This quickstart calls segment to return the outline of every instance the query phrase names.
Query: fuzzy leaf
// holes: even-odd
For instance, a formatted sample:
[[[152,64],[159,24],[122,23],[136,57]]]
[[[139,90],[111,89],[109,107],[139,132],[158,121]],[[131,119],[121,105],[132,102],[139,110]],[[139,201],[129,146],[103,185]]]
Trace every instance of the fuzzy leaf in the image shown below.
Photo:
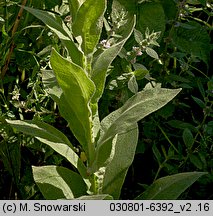
[[[101,132],[100,137],[98,141],[96,152],[96,158],[93,165],[91,168],[92,171],[97,170],[98,168],[103,166],[103,162],[108,160],[109,154],[102,155],[103,150],[101,150],[102,148],[109,153],[111,151],[111,147],[109,144],[116,134],[120,134],[125,133],[135,128],[135,125],[137,122],[153,112],[161,108],[171,100],[179,93],[181,89],[165,89],[158,86],[154,88],[147,88],[131,97],[122,107],[115,111],[111,113],[101,121]]]
[[[122,35],[123,35],[123,37],[119,42],[107,49],[106,49],[102,52],[99,54],[98,52],[98,57],[94,59],[94,61],[92,67],[92,73],[91,78],[95,84],[96,86],[96,91],[92,99],[92,103],[95,104],[97,103],[103,93],[105,84],[107,70],[110,65],[116,56],[118,55],[122,48],[125,43],[130,36],[134,28],[135,24],[135,17],[128,21],[128,22],[125,26],[125,30]]]
[[[134,29],[134,36],[135,40],[139,45],[143,40],[144,38],[141,32],[136,29]]]
[[[112,200],[113,199],[112,196],[111,196],[107,194],[96,194],[98,195],[94,195],[82,196],[76,199],[79,200]]]
[[[128,87],[131,92],[135,94],[138,92],[138,86],[135,75],[134,75],[129,79],[128,83]]]
[[[35,181],[46,200],[61,199],[73,199],[81,196],[86,194],[86,186],[80,175],[68,169],[63,167],[53,166],[44,166],[38,167],[32,166],[33,172],[33,176]]]
[[[127,131],[132,129],[132,125],[135,125],[136,122],[142,119],[153,112],[159,109],[169,102],[171,100],[179,93],[181,89],[167,89],[156,86],[157,87],[153,88],[146,89],[140,92],[133,96],[129,99],[127,101],[122,107],[108,115],[103,121],[108,121],[108,119],[115,115],[117,116],[117,117],[113,123],[109,125],[105,128],[102,128],[104,132],[102,137],[101,138],[98,143],[100,144],[102,143],[110,137],[114,137],[115,134],[119,134]]]
[[[142,65],[137,63],[136,63],[134,64],[133,64],[135,71],[133,71],[134,74],[137,80],[141,80],[142,79],[147,75],[149,74],[149,71],[146,69],[147,68]]]
[[[147,47],[146,50],[147,55],[148,55],[153,58],[155,59],[159,59],[159,57],[156,51],[151,48]]]
[[[92,129],[91,111],[89,105],[91,98],[94,93],[95,89],[94,83],[89,79],[84,71],[78,66],[68,60],[64,58],[60,55],[53,49],[52,54],[50,59],[51,65],[56,76],[59,85],[62,89],[63,93],[60,99],[59,108],[62,110],[62,114],[68,122],[70,128],[80,143],[83,147],[88,157],[88,155],[92,154],[92,146],[88,146],[92,141],[92,134],[91,127]]]
[[[72,19],[73,23],[75,21],[78,10],[80,7],[85,1],[86,0],[68,0],[71,13],[72,17]]]
[[[49,146],[57,152],[66,158],[74,167],[78,169],[83,178],[87,178],[87,173],[85,165],[83,163],[73,149],[72,145],[66,136],[61,132],[52,126],[43,122],[32,120],[27,120],[23,121],[17,120],[6,120],[8,123],[18,131],[33,136],[37,139],[41,141],[43,143]]]
[[[42,73],[42,81],[45,89],[52,98],[58,105],[59,103],[59,101],[62,94],[62,90],[58,84],[54,73],[52,70],[43,70]]]
[[[119,199],[121,190],[128,170],[130,165],[132,164],[134,158],[138,140],[138,129],[136,124],[135,129],[134,129],[126,133],[119,135],[118,135],[116,144],[115,145],[115,151],[114,156],[110,163],[107,165],[104,177],[104,179],[102,191],[104,193],[110,194],[115,199]]]
[[[208,174],[204,172],[187,172],[185,173],[181,173],[169,176],[164,177],[156,180],[147,190],[136,198],[136,199],[149,200],[172,200],[176,199],[189,187],[199,178],[203,175]]]
[[[103,16],[106,9],[106,0],[86,0],[81,6],[78,11],[74,22],[72,26],[73,33],[76,38],[79,37],[80,38],[79,42],[81,43],[81,47],[85,55],[87,55],[93,52],[99,40],[102,28],[103,22]]]

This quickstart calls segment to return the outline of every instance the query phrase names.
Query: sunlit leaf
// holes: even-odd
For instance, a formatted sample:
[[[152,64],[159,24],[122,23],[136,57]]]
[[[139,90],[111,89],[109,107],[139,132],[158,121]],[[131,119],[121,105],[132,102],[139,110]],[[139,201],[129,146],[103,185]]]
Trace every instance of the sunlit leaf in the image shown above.
[[[138,92],[138,86],[135,75],[134,75],[129,79],[128,83],[128,87],[131,92],[135,94]]]
[[[86,194],[86,186],[80,175],[64,167],[54,166],[50,166],[32,167],[33,171],[33,176],[35,181],[46,200],[59,199],[73,199],[81,196]]]
[[[92,99],[92,104],[96,104],[102,95],[104,90],[106,77],[107,70],[110,65],[116,56],[118,55],[122,48],[125,43],[130,36],[134,28],[135,24],[135,18],[131,18],[125,26],[125,32],[123,32],[122,38],[119,42],[107,49],[100,53],[98,53],[98,55],[94,60],[92,67],[92,72],[91,79],[92,79],[96,86],[96,91]]]
[[[118,135],[116,144],[115,145],[115,152],[113,158],[109,164],[107,165],[104,177],[103,186],[102,192],[105,193],[112,195],[114,199],[119,199],[122,187],[128,170],[133,161],[138,141],[138,129],[136,124],[136,128],[131,131],[128,132],[120,135]]]
[[[62,109],[62,114],[68,122],[71,129],[73,133],[76,137],[83,147],[87,155],[87,156],[93,153],[89,145],[92,141],[92,135],[91,126],[92,128],[91,111],[89,105],[90,100],[94,93],[95,89],[94,83],[90,80],[85,72],[77,65],[64,58],[60,55],[53,49],[50,61],[52,67],[57,79],[59,85],[62,89],[63,93],[60,99],[59,108]]]
[[[148,88],[136,94],[128,100],[126,102],[122,107],[115,111],[111,113],[101,121],[101,134],[98,143],[96,153],[96,157],[95,161],[91,170],[95,170],[103,165],[103,161],[108,159],[107,154],[103,156],[99,153],[103,152],[102,148],[106,150],[107,148],[109,153],[110,151],[108,146],[111,139],[112,140],[116,134],[120,134],[125,133],[135,128],[135,123],[142,119],[153,112],[161,108],[171,100],[179,93],[181,89],[165,89],[158,86],[154,88]],[[113,121],[110,120],[113,119]]]
[[[159,59],[157,52],[151,48],[147,47],[146,50],[147,55],[148,55],[153,58],[155,59]]]
[[[76,15],[75,21],[74,22],[72,26],[73,33],[74,35],[81,44],[81,47],[85,55],[87,55],[93,52],[99,40],[103,24],[103,16],[106,9],[106,0],[86,0],[80,7]]]
[[[189,187],[199,178],[203,175],[208,174],[204,172],[187,172],[185,173],[179,173],[174,175],[163,177],[159,179],[158,179],[151,185],[149,187],[146,191],[137,197],[137,199],[150,200],[172,200],[176,199]]]
[[[86,169],[86,168],[75,152],[72,145],[66,136],[61,132],[52,126],[43,122],[39,121],[29,120],[22,121],[18,120],[6,120],[8,123],[18,131],[33,136],[45,144],[49,146],[57,152],[66,158],[74,167],[78,169],[82,176],[82,177],[87,178]]]

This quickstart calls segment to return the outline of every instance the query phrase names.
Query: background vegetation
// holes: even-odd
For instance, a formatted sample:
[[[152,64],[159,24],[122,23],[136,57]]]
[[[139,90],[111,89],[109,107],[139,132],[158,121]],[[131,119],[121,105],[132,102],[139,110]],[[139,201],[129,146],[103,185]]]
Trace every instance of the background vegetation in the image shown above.
[[[121,53],[113,62],[107,81],[103,96],[99,104],[101,119],[118,108],[131,96],[135,88],[142,89],[150,80],[157,83],[161,83],[164,88],[182,88],[181,93],[166,106],[139,122],[140,134],[134,161],[129,170],[121,194],[121,199],[133,199],[143,191],[154,181],[163,176],[190,171],[204,171],[209,173],[202,177],[178,198],[183,199],[213,199],[213,113],[212,109],[213,103],[213,95],[212,54],[212,27],[213,5],[211,1],[205,0],[189,0],[183,1],[169,0],[128,0],[124,1],[119,0],[126,8],[129,14],[136,14],[136,29],[145,35],[147,28],[151,31],[160,32],[157,42],[160,46],[151,46],[151,53],[144,50],[133,58],[130,53],[132,60],[143,65],[149,72],[144,79],[137,78],[137,86],[134,80],[128,81],[123,75],[128,72],[128,66]],[[0,5],[0,67],[1,71],[0,92],[0,189],[1,199],[44,199],[33,179],[31,165],[37,166],[55,164],[70,168],[70,164],[62,157],[51,149],[34,138],[15,131],[6,123],[5,119],[18,119],[22,120],[35,119],[44,121],[54,126],[67,135],[73,144],[77,147],[79,142],[70,133],[65,121],[61,116],[56,105],[46,92],[41,80],[41,71],[49,67],[49,58],[52,47],[63,52],[63,47],[57,36],[39,20],[28,12],[21,10],[17,3],[48,11],[52,11],[60,16],[68,26],[72,18],[69,14],[68,1],[56,0],[35,1],[1,0]],[[137,32],[130,37],[125,46],[125,50],[132,50],[137,44]],[[108,7],[105,15],[106,20],[111,11],[112,1],[108,1]],[[106,33],[102,32],[101,40],[106,38]]]

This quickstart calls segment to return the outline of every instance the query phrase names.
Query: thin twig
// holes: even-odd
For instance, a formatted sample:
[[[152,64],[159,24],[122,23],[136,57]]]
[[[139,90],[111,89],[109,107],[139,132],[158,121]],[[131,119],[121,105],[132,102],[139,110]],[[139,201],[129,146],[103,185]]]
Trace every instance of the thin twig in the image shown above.
[[[12,43],[13,44],[11,44],[9,52],[6,58],[5,64],[1,72],[1,79],[2,77],[2,80],[5,75],[8,69],[12,54],[15,47],[14,39]],[[23,0],[22,3],[21,7],[15,21],[12,31],[12,38],[14,38],[14,36],[18,28],[19,23],[24,10],[23,6],[25,6],[27,2],[27,0]]]

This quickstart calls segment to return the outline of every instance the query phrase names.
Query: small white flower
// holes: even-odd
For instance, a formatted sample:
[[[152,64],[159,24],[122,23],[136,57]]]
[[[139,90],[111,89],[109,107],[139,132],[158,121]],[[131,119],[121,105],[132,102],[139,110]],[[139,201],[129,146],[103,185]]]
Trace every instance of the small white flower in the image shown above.
[[[107,49],[111,47],[110,42],[107,40],[102,40],[100,43],[103,47]]]
[[[134,52],[135,52],[137,56],[140,56],[144,53],[142,53],[140,48],[138,47],[134,47],[132,48]]]

